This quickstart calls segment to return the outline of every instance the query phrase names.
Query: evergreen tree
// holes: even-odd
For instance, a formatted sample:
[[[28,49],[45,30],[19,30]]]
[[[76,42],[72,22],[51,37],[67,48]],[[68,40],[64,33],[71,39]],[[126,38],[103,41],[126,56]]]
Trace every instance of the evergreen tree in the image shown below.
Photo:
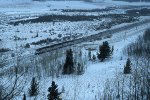
[[[130,74],[131,72],[131,62],[129,58],[128,58],[125,66],[124,67],[124,74]]]
[[[32,96],[36,96],[38,94],[39,90],[38,84],[36,80],[35,81],[35,77],[33,77],[31,83],[31,85],[29,89],[29,95]]]
[[[74,72],[74,68],[73,57],[73,53],[72,49],[70,49],[66,51],[66,59],[65,63],[63,67],[63,74],[72,74]]]
[[[26,95],[24,94],[23,96],[23,100],[26,100]]]
[[[48,90],[49,94],[47,95],[48,99],[49,100],[61,100],[59,99],[60,93],[58,91],[58,87],[57,89],[58,86],[54,83],[56,82],[52,81],[51,85],[52,86],[48,88]]]
[[[99,59],[102,61],[104,61],[104,59],[108,58],[111,54],[111,52],[109,44],[106,40],[104,43],[103,41],[103,44],[99,47],[99,51],[98,58]]]

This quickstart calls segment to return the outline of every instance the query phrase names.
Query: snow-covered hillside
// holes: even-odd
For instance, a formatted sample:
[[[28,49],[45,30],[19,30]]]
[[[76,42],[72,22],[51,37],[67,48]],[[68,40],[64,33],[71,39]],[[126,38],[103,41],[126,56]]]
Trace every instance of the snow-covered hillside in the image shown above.
[[[52,81],[55,81],[58,86],[58,90],[61,94],[62,100],[100,100],[98,99],[106,100],[111,96],[115,100],[119,98],[130,100],[131,94],[133,95],[136,88],[134,88],[134,82],[138,84],[137,80],[131,75],[127,75],[123,74],[124,67],[129,56],[124,53],[125,48],[131,43],[135,42],[138,37],[144,33],[146,29],[150,27],[150,3],[130,3],[121,1],[103,0],[91,0],[94,2],[74,1],[53,1],[47,0],[43,2],[27,0],[0,0],[0,99],[6,95],[8,99],[3,100],[22,100],[23,95],[25,94],[28,100],[47,100],[48,91],[47,91],[50,86]],[[104,40],[108,42],[111,49],[111,56],[102,62],[97,56],[99,53],[99,46],[103,44]],[[31,97],[29,94],[30,82],[34,76],[39,83],[39,90],[37,95]],[[73,61],[74,72],[68,75],[64,75],[63,70],[68,57],[70,62],[72,58],[74,60],[69,64],[69,68]],[[73,53],[66,57],[66,50],[70,49],[71,48]],[[132,69],[134,69],[135,60],[131,59],[133,63]],[[145,73],[143,69],[139,71]],[[141,82],[145,79],[141,77]],[[138,87],[137,89],[142,89],[142,87]]]

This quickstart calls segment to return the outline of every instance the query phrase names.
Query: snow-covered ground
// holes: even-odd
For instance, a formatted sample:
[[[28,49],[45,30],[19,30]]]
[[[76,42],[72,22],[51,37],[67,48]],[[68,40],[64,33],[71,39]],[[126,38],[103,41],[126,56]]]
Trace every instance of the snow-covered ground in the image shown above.
[[[118,5],[112,5],[104,2],[100,3],[95,3],[79,1],[48,1],[44,2],[30,1],[25,1],[29,3],[15,1],[17,2],[16,3],[16,5],[14,2],[10,4],[5,3],[0,5],[0,14],[1,18],[0,33],[1,44],[0,48],[8,48],[12,50],[16,49],[15,44],[15,38],[19,38],[18,45],[19,46],[24,47],[27,43],[31,44],[31,43],[40,41],[48,38],[51,39],[61,39],[64,37],[75,35],[78,37],[80,37],[97,33],[101,31],[102,31],[106,30],[98,27],[107,25],[105,23],[111,22],[112,19],[108,16],[108,18],[102,18],[98,20],[90,21],[81,21],[83,20],[76,22],[65,21],[55,22],[46,22],[38,23],[40,22],[34,23],[20,24],[16,26],[8,24],[6,23],[22,20],[34,19],[40,17],[38,16],[51,15],[58,15],[75,16],[79,16],[77,15],[84,16],[98,16],[110,14],[124,14],[126,10],[122,9],[117,9]],[[76,11],[71,11],[67,12],[66,8],[67,9],[74,10],[78,10]],[[98,9],[98,11],[92,12],[93,9]],[[115,7],[112,11],[110,7]],[[141,17],[141,19],[146,17],[148,16],[143,16],[145,17]],[[61,38],[57,36],[61,34]],[[83,10],[88,10],[85,12],[81,10]],[[31,46],[31,47],[35,47],[36,46]],[[66,10],[66,11],[62,11],[62,10]],[[38,35],[38,37],[35,36]],[[126,24],[121,24],[124,25]],[[99,28],[98,30],[96,29]]]
[[[64,36],[77,34],[81,37],[87,35],[95,34],[103,30],[96,31],[94,28],[104,22],[111,20],[107,18],[97,21],[98,20],[92,21],[85,21],[73,22],[67,21],[63,22],[52,22],[36,23],[20,24],[17,26],[10,25],[4,22],[19,20],[12,17],[21,18],[17,16],[19,16],[23,19],[28,19],[35,18],[42,15],[51,14],[60,14],[62,9],[80,9],[84,10],[95,9],[102,9],[110,7],[116,7],[126,5],[141,5],[136,2],[136,4],[117,2],[117,3],[108,1],[96,3],[92,3],[80,1],[57,1],[39,2],[35,2],[37,1],[32,2],[28,0],[24,2],[20,2],[20,0],[16,0],[16,2],[5,2],[0,0],[0,16],[4,20],[0,26],[0,39],[3,41],[0,41],[0,48],[9,48],[15,51],[16,47],[14,39],[19,37],[21,39],[17,43],[23,46],[27,43],[30,43],[38,41],[42,39],[50,38],[53,39],[57,38],[60,33]],[[76,45],[78,47],[82,47],[82,53],[88,54],[86,49],[91,47],[95,45],[96,50],[92,51],[92,54],[96,54],[98,50],[99,46],[102,42],[107,40],[110,44],[110,46],[114,46],[114,52],[112,57],[104,62],[100,62],[98,59],[94,62],[88,61],[87,64],[87,68],[83,75],[72,75],[70,76],[62,75],[58,78],[54,77],[54,81],[58,84],[59,92],[64,87],[66,91],[62,94],[62,98],[66,100],[95,100],[99,99],[101,95],[100,95],[103,91],[105,83],[107,79],[113,80],[117,74],[122,75],[123,70],[127,57],[123,53],[123,49],[130,43],[135,41],[138,36],[144,32],[146,28],[150,27],[150,24],[146,24],[132,29],[131,30],[123,31],[119,33],[114,33],[114,35],[110,38],[92,42],[93,43],[84,43]],[[42,77],[39,81],[40,87],[40,92],[38,96],[31,98],[27,95],[28,100],[34,100],[35,97],[38,100],[43,100],[47,99],[47,93],[48,95],[47,88],[51,85],[52,77]],[[31,78],[34,77],[25,76],[27,80],[25,87],[20,96],[16,97],[19,100],[24,92],[28,95],[28,89],[30,85]],[[125,13],[122,9],[120,10],[114,10],[108,13]],[[84,48],[83,44],[90,44],[88,47]],[[119,27],[128,24],[122,24],[114,27]],[[95,13],[90,12],[87,13],[95,16]],[[142,5],[149,5],[149,3],[143,3]],[[141,19],[149,18],[147,17],[141,17]],[[108,12],[104,12],[99,14],[105,14]],[[75,13],[70,13],[73,15]],[[96,13],[97,16],[99,13]],[[38,33],[38,37],[36,36]]]
[[[75,75],[71,76],[67,75],[61,76],[57,78],[55,76],[53,79],[58,85],[59,91],[62,91],[62,87],[64,87],[65,91],[62,95],[62,98],[66,100],[96,100],[100,98],[104,88],[105,84],[107,80],[115,80],[115,79],[117,75],[121,77],[123,73],[123,69],[126,62],[126,60],[128,57],[123,54],[123,49],[129,44],[135,41],[139,35],[142,35],[147,28],[150,27],[150,24],[146,25],[144,25],[137,28],[134,28],[130,30],[121,32],[114,35],[111,38],[102,40],[101,41],[97,41],[90,43],[86,43],[87,44],[92,44],[88,46],[91,47],[94,45],[97,45],[97,47],[95,51],[92,51],[92,54],[96,54],[98,50],[98,45],[102,43],[104,41],[108,41],[110,44],[110,46],[114,46],[114,51],[113,56],[109,59],[105,60],[104,62],[100,62],[98,59],[94,62],[88,61],[87,68],[84,74],[82,75]],[[52,77],[45,77],[39,80],[40,84],[40,94],[36,97],[32,97],[32,99],[29,96],[28,98],[32,100],[33,99],[35,98],[38,100],[43,100],[47,98],[48,97],[46,97],[48,93],[47,90],[50,85],[51,85]],[[30,85],[30,83],[27,83],[29,84],[25,87],[26,89],[24,90],[26,93],[26,95],[28,91],[27,90]],[[86,48],[82,47],[83,52],[87,52],[85,50]],[[85,44],[85,43],[78,45],[80,47]]]
[[[56,9],[92,9],[101,8],[105,8],[105,4],[104,6],[97,6],[93,4],[89,3],[86,3],[82,1],[51,1],[43,2],[31,1],[33,2],[23,3],[15,3],[17,4],[13,3],[7,4],[8,3],[4,4],[2,4],[4,3],[0,4],[0,12],[6,14],[30,14],[39,13],[37,14],[42,13],[42,14],[44,13],[48,13],[51,11],[49,10]]]
[[[77,22],[73,23],[67,22],[59,22],[55,24],[59,24],[53,27],[53,23],[44,23],[34,24],[20,25],[16,27],[9,25],[5,25],[6,22],[8,22],[18,20],[18,18],[24,19],[25,20],[35,18],[38,16],[50,14],[62,14],[61,9],[88,9],[105,8],[105,6],[97,6],[93,4],[82,2],[84,1],[49,1],[45,2],[29,1],[22,2],[19,0],[9,2],[9,1],[2,0],[0,4],[0,15],[1,21],[4,25],[0,25],[1,29],[0,30],[0,39],[4,40],[4,41],[1,46],[2,49],[2,47],[11,48],[15,48],[13,47],[14,43],[10,40],[13,40],[14,35],[18,36],[17,37],[25,38],[33,37],[38,34],[43,34],[40,39],[46,38],[54,38],[52,35],[48,36],[46,36],[52,33],[50,31],[56,30],[56,32],[57,34],[54,33],[55,37],[61,32],[67,29],[67,30],[70,29],[67,33],[71,34],[70,31],[76,30],[75,34],[76,33],[83,33],[82,30],[78,31],[77,30],[79,29],[83,29],[80,27],[84,26],[83,27],[87,25],[88,28],[90,25],[86,24],[89,22]],[[25,43],[28,41],[20,41]],[[35,40],[32,38],[31,42]],[[36,40],[40,40],[36,38],[35,42]],[[42,31],[39,33],[38,32],[38,31]],[[71,14],[72,13],[68,14],[71,15]],[[43,27],[46,26],[45,28]],[[65,34],[62,35],[65,35],[66,33]]]
[[[41,13],[39,14],[48,13],[51,11],[49,10],[56,9],[100,9],[109,7],[122,6],[143,6],[150,5],[150,3],[140,2],[133,2],[131,3],[119,1],[105,0],[103,2],[103,0],[92,2],[76,1],[50,1],[42,2],[26,0],[7,0],[9,1],[5,0],[0,0],[0,13],[7,14],[32,14]]]

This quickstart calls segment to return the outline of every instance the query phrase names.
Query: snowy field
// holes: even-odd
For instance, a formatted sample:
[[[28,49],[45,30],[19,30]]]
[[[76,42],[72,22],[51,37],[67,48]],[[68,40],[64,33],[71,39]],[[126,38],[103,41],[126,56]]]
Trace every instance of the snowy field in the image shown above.
[[[129,15],[130,14],[125,15],[127,10],[131,10],[135,7],[123,8],[127,6],[121,6],[117,3],[116,5],[111,3],[109,4],[105,2],[106,3],[94,3],[79,1],[58,1],[36,2],[37,1],[31,2],[32,1],[21,2],[17,1],[17,3],[12,2],[1,4],[0,9],[0,13],[1,19],[0,32],[1,46],[0,48],[7,48],[11,50],[15,50],[16,46],[15,45],[17,41],[17,46],[18,46],[23,49],[27,45],[25,44],[30,44],[31,48],[36,48],[45,45],[46,38],[49,41],[48,44],[52,44],[65,41],[76,38],[80,38],[84,36],[95,34],[108,29],[114,27],[125,25],[129,23],[134,22],[138,19],[138,20],[142,20],[148,18],[148,15],[133,17]],[[150,8],[147,6],[141,6],[141,9],[147,7],[145,8]],[[46,19],[52,19],[49,21],[42,21]],[[11,23],[19,23],[17,24],[9,24]],[[138,5],[137,7],[134,8],[138,8]]]
[[[54,76],[53,78],[49,76],[50,77],[43,77],[38,80],[40,85],[40,92],[38,96],[36,97],[31,97],[33,98],[28,97],[28,99],[32,99],[31,100],[36,98],[36,100],[44,100],[48,98],[46,97],[48,93],[47,90],[50,85],[52,80],[54,80],[57,84],[60,92],[64,86],[65,91],[66,92],[62,93],[62,98],[66,100],[73,100],[71,99],[78,100],[96,100],[102,96],[103,90],[106,83],[108,81],[116,80],[116,76],[117,77],[121,78],[123,75],[123,68],[126,62],[127,57],[123,54],[123,49],[129,44],[135,41],[139,35],[142,35],[147,28],[150,27],[150,24],[147,25],[145,27],[145,25],[138,27],[140,28],[135,28],[130,30],[121,32],[122,33],[117,33],[112,37],[108,39],[105,39],[101,41],[97,41],[90,43],[85,43],[77,45],[77,47],[82,47],[82,53],[83,51],[86,55],[86,48],[94,47],[92,46],[95,45],[96,49],[97,50],[92,51],[92,54],[96,54],[98,51],[98,45],[102,43],[104,41],[108,41],[110,44],[110,46],[114,46],[114,52],[112,57],[104,62],[100,62],[97,58],[95,62],[89,61],[87,61],[87,67],[84,74],[82,75],[72,75],[70,76],[66,75],[61,75],[58,77]],[[28,87],[30,86],[30,82],[27,82],[31,80],[32,79],[25,76],[27,83],[25,82],[26,85],[24,90],[27,95],[28,92]],[[88,44],[88,46],[83,46],[86,44]],[[22,97],[23,96],[19,96],[18,99]],[[89,44],[93,44],[94,45],[89,45]],[[113,86],[113,82],[111,85]]]
[[[129,44],[135,41],[138,37],[138,36],[143,34],[146,29],[150,27],[150,23],[136,27],[132,28],[132,29],[113,34],[111,37],[105,39],[88,42],[84,42],[80,44],[76,44],[72,47],[66,47],[55,51],[48,54],[48,53],[42,55],[34,56],[33,60],[34,64],[40,62],[39,65],[33,65],[32,60],[25,57],[30,56],[35,49],[49,45],[55,44],[70,40],[81,38],[87,36],[93,35],[106,30],[120,27],[144,20],[149,18],[149,12],[146,12],[146,14],[141,13],[141,15],[136,14],[132,16],[130,14],[133,9],[149,9],[149,3],[129,3],[115,2],[108,0],[104,2],[100,1],[97,1],[93,3],[80,1],[52,1],[40,2],[27,0],[24,2],[20,2],[20,0],[16,0],[16,2],[12,2],[8,1],[0,0],[0,49],[4,48],[10,50],[7,52],[1,53],[1,55],[7,55],[11,54],[11,58],[5,58],[9,60],[13,58],[14,60],[19,59],[12,56],[12,55],[19,51],[25,61],[23,61],[20,70],[26,71],[26,67],[30,69],[37,70],[33,68],[29,65],[37,66],[42,66],[42,67],[38,67],[42,74],[40,77],[35,73],[30,72],[21,77],[24,79],[20,79],[22,85],[26,84],[20,95],[14,98],[14,100],[20,100],[20,99],[24,93],[27,94],[27,100],[46,100],[48,94],[47,90],[50,85],[52,80],[54,80],[58,86],[60,92],[64,86],[64,92],[61,96],[65,100],[97,100],[103,95],[101,95],[105,87],[105,83],[112,80],[116,80],[116,76],[118,77],[122,77],[123,69],[125,64],[128,57],[123,54],[124,48]],[[80,75],[54,75],[54,78],[50,75],[44,75],[48,73],[48,72],[46,67],[56,66],[52,64],[57,63],[57,66],[64,63],[65,53],[67,48],[75,48],[74,50],[77,57],[79,52],[76,53],[76,48],[83,53],[82,58],[86,64],[86,68],[84,74]],[[108,41],[110,44],[110,46],[114,46],[114,51],[113,56],[104,62],[100,62],[97,58],[95,62],[87,60],[88,52],[88,48],[93,48],[92,55],[96,55],[98,51],[99,45],[104,41]],[[38,78],[40,91],[38,96],[34,97],[29,97],[28,90],[32,76]],[[4,83],[14,76],[8,77],[2,75],[0,78],[2,83]],[[14,70],[11,66],[16,64],[13,61],[10,65],[5,71],[10,73],[9,70]],[[5,68],[0,68],[0,75]],[[34,61],[36,58],[41,59],[38,61]],[[58,54],[56,58],[54,56],[56,52]],[[58,17],[63,16],[65,20]],[[52,18],[50,21],[45,18]],[[51,15],[55,16],[56,18],[52,17]],[[48,21],[43,21],[42,17],[43,19]],[[43,67],[42,64],[46,65]],[[130,12],[126,12],[129,10]],[[59,62],[55,62],[58,60]],[[72,19],[75,18],[76,20]]]

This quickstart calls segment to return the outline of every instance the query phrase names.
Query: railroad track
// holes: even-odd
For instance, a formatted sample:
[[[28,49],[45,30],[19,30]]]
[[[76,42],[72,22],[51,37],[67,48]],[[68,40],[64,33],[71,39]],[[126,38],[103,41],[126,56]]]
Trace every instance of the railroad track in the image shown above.
[[[128,30],[139,27],[143,25],[145,25],[149,23],[150,23],[150,19],[146,20],[139,22],[124,26],[121,27],[108,30],[92,35],[88,36],[86,36],[82,38],[77,39],[64,42],[56,44],[55,44],[48,46],[43,47],[36,49],[35,54],[34,53],[29,55],[23,56],[18,57],[20,58],[20,61],[29,61],[33,59],[33,57],[34,59],[36,55],[39,55],[44,54],[51,51],[62,48],[69,46],[71,46],[75,44],[79,44],[85,42],[99,40],[107,37],[116,33]],[[15,58],[11,58],[11,59],[6,60],[5,64],[6,64],[4,69],[0,69],[0,73],[3,73],[4,72],[12,66],[15,66]]]
[[[123,26],[118,28],[111,29],[95,34],[88,36],[87,36],[80,38],[68,41],[63,42],[61,43],[55,44],[48,46],[43,47],[36,49],[35,54],[38,55],[48,52],[58,49],[65,47],[74,45],[75,44],[79,44],[83,42],[85,42],[97,40],[102,40],[100,39],[105,38],[119,32],[132,29],[133,28],[135,28],[142,25],[150,23],[150,19],[146,19],[146,20],[138,22],[128,25]]]

